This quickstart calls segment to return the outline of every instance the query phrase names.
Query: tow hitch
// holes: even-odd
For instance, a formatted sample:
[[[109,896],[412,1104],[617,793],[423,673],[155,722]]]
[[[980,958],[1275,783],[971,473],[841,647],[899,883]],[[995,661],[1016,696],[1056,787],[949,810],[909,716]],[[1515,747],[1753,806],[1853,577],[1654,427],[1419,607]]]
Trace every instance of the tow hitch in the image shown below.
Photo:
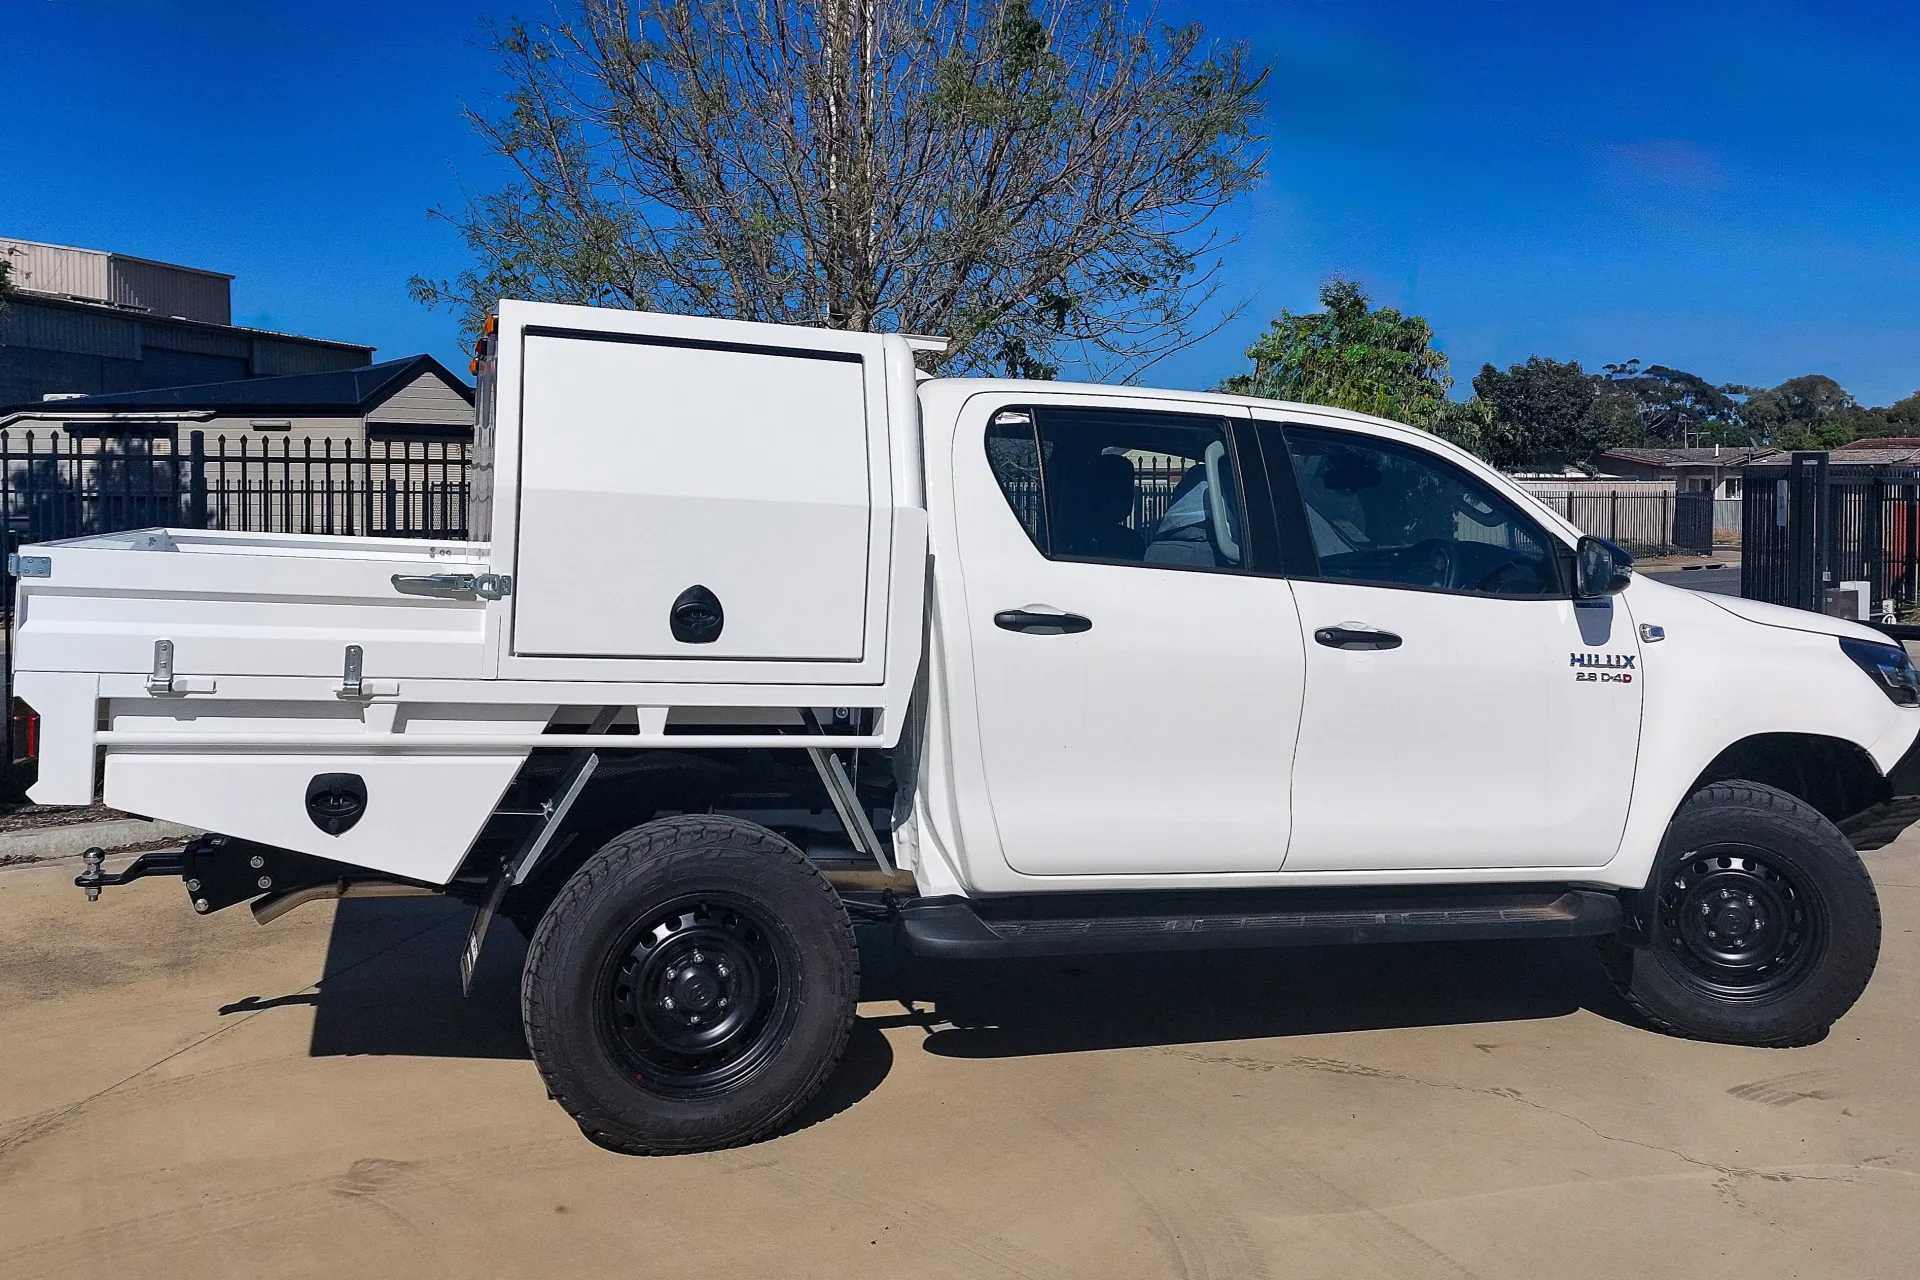
[[[144,877],[158,875],[183,876],[187,866],[186,850],[166,850],[143,853],[119,873],[104,872],[105,853],[97,846],[84,851],[85,870],[74,880],[75,886],[83,888],[89,901],[98,901],[102,887],[122,885]]]
[[[149,876],[179,876],[184,882],[193,911],[203,915],[252,899],[255,918],[264,924],[304,903],[325,898],[428,895],[438,892],[433,886],[368,877],[357,868],[310,855],[211,833],[190,839],[182,849],[142,853],[119,873],[104,872],[105,853],[97,847],[84,852],[85,869],[73,882],[96,902],[103,887],[120,885]]]

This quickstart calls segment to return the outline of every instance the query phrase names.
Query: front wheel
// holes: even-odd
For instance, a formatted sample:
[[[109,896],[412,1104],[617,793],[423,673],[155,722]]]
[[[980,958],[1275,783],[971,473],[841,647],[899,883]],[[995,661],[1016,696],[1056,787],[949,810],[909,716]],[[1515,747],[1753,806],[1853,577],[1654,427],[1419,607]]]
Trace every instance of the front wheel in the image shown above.
[[[1627,1001],[1653,1024],[1675,1033],[1723,1043],[1782,1047],[1815,1042],[1854,1004],[1874,972],[1881,938],[1880,909],[1872,881],[1857,854],[1831,821],[1785,792],[1756,783],[1732,782],[1709,786],[1688,799],[1670,826],[1644,900],[1647,942],[1639,947],[1608,939],[1601,948],[1611,976]]]
[[[534,930],[523,975],[522,1008],[530,1048],[551,1093],[595,1142],[637,1155],[685,1152],[738,1145],[769,1135],[810,1099],[830,1075],[844,1047],[857,999],[858,967],[850,921],[834,890],[794,846],[764,828],[735,819],[700,816],[654,821],[614,838],[574,873]]]

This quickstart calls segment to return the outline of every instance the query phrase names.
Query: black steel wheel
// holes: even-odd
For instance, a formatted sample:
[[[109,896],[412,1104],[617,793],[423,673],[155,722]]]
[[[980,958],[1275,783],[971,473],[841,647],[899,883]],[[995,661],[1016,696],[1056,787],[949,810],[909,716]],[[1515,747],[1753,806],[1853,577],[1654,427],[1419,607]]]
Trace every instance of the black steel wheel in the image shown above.
[[[764,828],[731,818],[685,817],[654,821],[615,838],[580,866],[542,917],[530,943],[522,984],[522,1008],[530,1047],[551,1093],[594,1141],[617,1150],[643,1155],[708,1150],[753,1141],[775,1132],[824,1085],[844,1047],[857,996],[858,968],[850,922],[836,892],[794,846]]]
[[[1609,972],[1627,1001],[1653,1024],[1678,1034],[1736,1044],[1786,1046],[1815,1042],[1854,1004],[1872,976],[1880,945],[1881,919],[1873,883],[1857,854],[1833,824],[1811,807],[1776,787],[1732,781],[1710,786],[1693,795],[1675,816],[1639,908],[1646,935],[1634,945],[1610,939],[1601,946]]]
[[[707,893],[677,898],[636,923],[608,955],[602,980],[601,1032],[606,1044],[653,1092],[691,1097],[706,1096],[726,1090],[763,1064],[785,1039],[797,1014],[799,950],[785,928],[738,894]]]
[[[1669,865],[1658,894],[1659,931],[1685,979],[1708,996],[1730,1000],[1760,1000],[1792,985],[1807,968],[1816,963],[1828,929],[1823,899],[1804,885],[1791,865],[1750,845],[1718,845],[1685,852]]]

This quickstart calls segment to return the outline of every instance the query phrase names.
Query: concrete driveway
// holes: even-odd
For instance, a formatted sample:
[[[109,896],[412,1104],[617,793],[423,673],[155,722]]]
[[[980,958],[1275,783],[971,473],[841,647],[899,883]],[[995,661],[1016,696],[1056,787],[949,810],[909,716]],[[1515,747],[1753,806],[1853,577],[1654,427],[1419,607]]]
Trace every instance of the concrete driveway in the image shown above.
[[[1861,1004],[1820,1046],[1777,1052],[1681,1042],[1636,1027],[1613,999],[1583,943],[1428,946],[971,967],[910,964],[868,946],[868,995],[844,1068],[792,1132],[748,1149],[672,1160],[623,1158],[591,1146],[544,1094],[517,1030],[515,938],[497,931],[473,1000],[459,999],[454,958],[467,913],[421,899],[308,907],[264,929],[240,909],[198,920],[177,884],[145,882],[86,905],[64,865],[0,872],[0,1275],[184,1277],[400,1276],[889,1277],[1892,1277],[1920,1269],[1920,837],[1869,855],[1888,916],[1881,971]]]

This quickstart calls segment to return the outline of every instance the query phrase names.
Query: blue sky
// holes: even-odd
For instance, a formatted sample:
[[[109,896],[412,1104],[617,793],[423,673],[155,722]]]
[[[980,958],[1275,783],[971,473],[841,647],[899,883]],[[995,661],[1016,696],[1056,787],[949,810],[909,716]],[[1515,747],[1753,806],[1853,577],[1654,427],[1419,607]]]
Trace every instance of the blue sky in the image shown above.
[[[1920,387],[1920,21],[1920,6],[1901,4],[1460,2],[1163,0],[1162,12],[1248,42],[1272,64],[1269,178],[1227,218],[1229,292],[1248,307],[1216,337],[1157,366],[1152,382],[1202,387],[1241,367],[1240,353],[1279,308],[1313,309],[1318,283],[1334,271],[1360,278],[1379,299],[1429,317],[1463,386],[1484,360],[1505,364],[1535,353],[1597,365],[1629,357],[1684,366],[1715,380],[1769,385],[1804,372],[1829,372],[1867,403],[1884,403]],[[378,345],[382,358],[427,350],[464,369],[453,321],[405,296],[409,274],[451,275],[465,262],[459,241],[425,212],[498,178],[458,115],[491,84],[483,54],[470,44],[478,13],[515,7],[435,0],[261,3],[256,0],[0,0],[7,92],[0,99],[0,234],[116,250],[232,272],[240,322]]]

